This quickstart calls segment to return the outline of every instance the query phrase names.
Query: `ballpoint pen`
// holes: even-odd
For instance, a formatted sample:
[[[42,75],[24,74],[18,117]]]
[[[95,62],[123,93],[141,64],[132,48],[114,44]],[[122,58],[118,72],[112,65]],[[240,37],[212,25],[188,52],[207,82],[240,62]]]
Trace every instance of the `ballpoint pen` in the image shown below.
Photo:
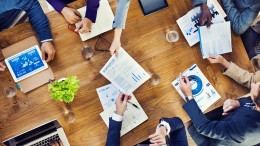
[[[135,104],[129,101],[127,101],[127,102],[136,108],[139,109],[139,107]]]

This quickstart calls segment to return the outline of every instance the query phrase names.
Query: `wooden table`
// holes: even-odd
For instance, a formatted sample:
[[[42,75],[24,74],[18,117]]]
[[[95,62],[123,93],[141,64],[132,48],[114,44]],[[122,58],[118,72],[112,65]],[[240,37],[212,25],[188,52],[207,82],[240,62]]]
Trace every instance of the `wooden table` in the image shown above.
[[[191,0],[168,0],[169,7],[166,9],[148,16],[143,15],[137,0],[132,0],[129,11],[126,27],[122,37],[122,47],[143,67],[148,71],[155,72],[160,76],[161,80],[160,84],[153,87],[146,83],[137,89],[134,94],[150,119],[121,138],[121,142],[122,146],[130,146],[144,140],[154,132],[160,118],[178,116],[185,122],[190,120],[182,108],[184,101],[172,86],[171,83],[179,74],[187,68],[196,63],[205,75],[223,98],[208,110],[221,106],[227,98],[236,98],[245,94],[249,91],[226,76],[223,75],[221,66],[210,64],[207,60],[203,60],[198,44],[192,47],[189,46],[176,23],[177,18],[181,17],[191,9]],[[10,137],[37,126],[52,119],[57,119],[63,127],[71,145],[97,146],[101,146],[105,145],[107,131],[108,129],[99,115],[103,110],[95,88],[97,88],[110,83],[99,72],[103,66],[111,56],[109,53],[95,52],[93,58],[89,61],[85,61],[81,55],[81,49],[85,44],[94,47],[97,37],[85,42],[81,42],[80,37],[67,29],[67,24],[61,15],[56,12],[51,12],[47,14],[50,21],[54,42],[57,51],[54,62],[49,63],[57,79],[75,74],[80,80],[80,88],[75,100],[71,103],[77,119],[72,125],[65,122],[62,116],[62,103],[53,101],[45,85],[26,94],[24,94],[19,91],[17,96],[19,108],[13,108],[11,103],[1,93],[0,98],[0,142]],[[6,31],[0,32],[0,46],[3,48],[30,36],[35,35],[28,23],[24,23]],[[224,56],[238,64],[245,69],[252,70],[251,65],[239,36],[232,34],[232,40],[233,52]],[[170,44],[165,40],[165,30],[172,28],[179,32],[180,38],[178,42]],[[6,80],[12,80],[8,71],[0,72],[1,81]],[[111,42],[113,37],[113,30],[102,35]],[[115,10],[116,1],[109,2],[114,12]],[[79,7],[82,3],[75,3],[74,6]]]

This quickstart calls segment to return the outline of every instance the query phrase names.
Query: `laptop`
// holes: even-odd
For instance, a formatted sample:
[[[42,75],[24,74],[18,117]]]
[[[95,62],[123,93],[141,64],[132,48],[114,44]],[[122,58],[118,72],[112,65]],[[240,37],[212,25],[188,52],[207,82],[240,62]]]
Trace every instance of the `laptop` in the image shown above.
[[[57,120],[54,120],[37,127],[33,129],[16,136],[7,140],[3,141],[3,144],[7,146],[50,146],[52,141],[60,141],[62,142],[64,146],[70,146],[64,131],[60,124],[59,124]]]

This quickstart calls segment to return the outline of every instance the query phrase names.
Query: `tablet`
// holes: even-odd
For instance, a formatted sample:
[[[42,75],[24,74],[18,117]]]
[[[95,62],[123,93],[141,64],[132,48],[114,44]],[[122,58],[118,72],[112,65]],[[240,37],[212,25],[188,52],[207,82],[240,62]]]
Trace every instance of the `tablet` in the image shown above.
[[[141,7],[144,15],[147,15],[155,12],[168,7],[168,4],[166,0],[138,0]]]
[[[35,74],[39,72],[48,68],[48,66],[46,62],[42,60],[41,52],[38,46],[39,45],[36,45],[19,53],[10,57],[5,59],[5,62],[15,82],[18,82]]]

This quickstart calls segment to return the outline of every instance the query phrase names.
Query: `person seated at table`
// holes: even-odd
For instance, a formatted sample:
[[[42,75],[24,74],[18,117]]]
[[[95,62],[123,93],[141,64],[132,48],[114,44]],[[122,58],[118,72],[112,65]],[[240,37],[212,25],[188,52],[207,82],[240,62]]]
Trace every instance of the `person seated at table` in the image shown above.
[[[148,143],[142,143],[145,144],[150,144],[150,146],[157,146],[167,144],[171,146],[175,145],[182,146],[188,146],[188,143],[185,128],[183,123],[181,119],[177,117],[172,117],[174,118],[164,118],[160,119],[159,124],[156,128],[156,132],[148,137],[151,140],[145,141]],[[123,115],[127,108],[127,101],[132,97],[123,94],[121,93],[117,99],[116,102],[116,110],[113,115],[109,120],[109,128],[107,136],[106,146],[119,146],[120,144],[120,132],[122,124],[123,116]]]
[[[252,87],[251,86],[251,83],[255,83],[260,82],[260,54],[251,59],[253,66],[258,70],[254,73],[250,72],[241,68],[232,62],[227,61],[223,56],[219,55],[211,55],[209,56],[211,57],[207,58],[210,62],[211,63],[216,64],[220,64],[225,68],[225,72],[223,74],[228,76],[240,84],[248,88]]]
[[[48,19],[42,10],[38,1],[36,0],[21,0],[23,1],[15,0],[3,0],[5,1],[0,1],[0,31],[2,31],[12,27],[17,24],[24,22],[29,17],[29,21],[36,32],[38,36],[38,37],[42,44],[41,45],[42,58],[48,62],[54,59],[55,51],[55,49],[52,43],[52,36],[51,31],[49,25]],[[6,67],[3,63],[0,63],[0,71],[4,71]]]
[[[223,8],[227,15],[227,18],[231,23],[232,30],[237,34],[241,35],[242,40],[245,47],[248,55],[250,59],[255,56],[255,55],[260,54],[260,12],[259,14],[260,8],[260,0],[222,0],[222,4]],[[202,10],[200,18],[201,25],[203,25],[203,22],[207,21],[207,25],[210,25],[211,19],[212,21],[210,12],[207,7],[207,0],[194,0],[193,2],[193,6],[200,5]]]
[[[189,79],[186,77],[179,79],[182,92],[188,98],[187,103],[183,105],[184,110],[185,110],[191,119],[194,124],[188,128],[189,133],[197,145],[201,146],[205,146],[232,145],[232,146],[239,145],[255,145],[260,143],[259,135],[260,131],[260,82],[254,83],[251,84],[251,92],[252,96],[237,99],[237,100],[232,99],[228,99],[224,102],[223,109],[223,117],[219,120],[209,120],[201,111],[196,102],[193,98],[191,85]]]
[[[71,23],[69,24],[74,24],[79,22],[79,24],[75,30],[76,32],[83,33],[87,33],[91,31],[91,27],[92,23],[95,23],[96,18],[97,14],[97,10],[99,6],[99,0],[87,0],[87,9],[85,14],[85,18],[82,19],[79,12],[76,9],[70,8],[66,5],[76,0],[47,0],[54,8],[57,11],[63,15],[67,22]],[[125,24],[129,7],[130,1],[131,0],[117,0],[117,5],[116,12],[113,24],[110,24],[115,28],[114,33],[114,38],[109,50],[110,50],[112,56],[115,52],[116,57],[118,55],[118,51],[121,46],[121,42],[120,40],[123,28],[124,30],[125,28]]]

